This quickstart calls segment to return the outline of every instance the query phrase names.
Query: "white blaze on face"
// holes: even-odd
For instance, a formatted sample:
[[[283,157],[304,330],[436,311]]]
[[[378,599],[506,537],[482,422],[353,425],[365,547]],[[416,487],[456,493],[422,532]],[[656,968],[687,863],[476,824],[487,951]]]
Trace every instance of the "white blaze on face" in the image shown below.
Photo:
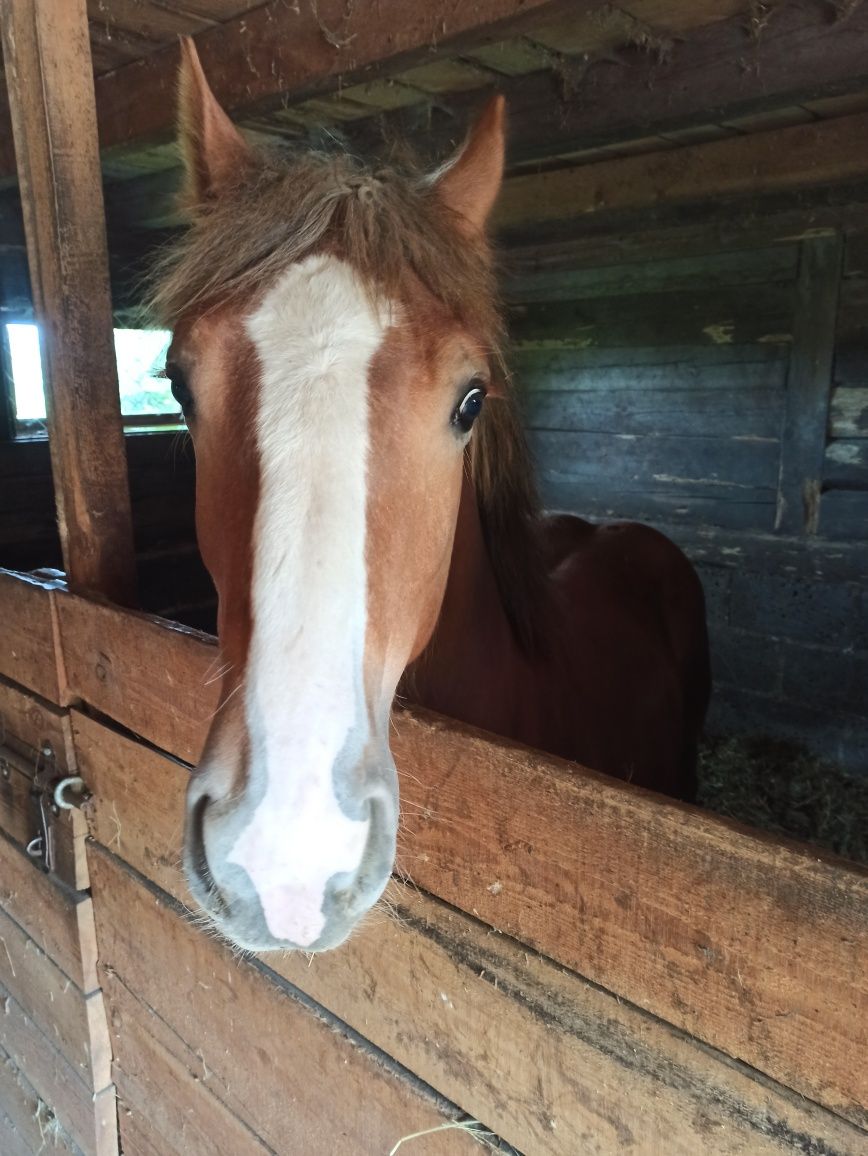
[[[366,622],[366,472],[368,445],[368,369],[388,327],[347,265],[333,256],[312,256],[288,269],[246,324],[260,361],[261,381],[256,425],[261,473],[259,504],[255,522],[252,591],[253,629],[247,668],[245,708],[250,739],[250,775],[246,791],[260,801],[227,857],[245,869],[256,889],[271,934],[301,946],[313,944],[326,924],[322,909],[327,881],[338,872],[356,872],[366,847],[370,819],[349,817],[336,796],[334,766],[347,745],[362,752],[368,725],[362,681]]]

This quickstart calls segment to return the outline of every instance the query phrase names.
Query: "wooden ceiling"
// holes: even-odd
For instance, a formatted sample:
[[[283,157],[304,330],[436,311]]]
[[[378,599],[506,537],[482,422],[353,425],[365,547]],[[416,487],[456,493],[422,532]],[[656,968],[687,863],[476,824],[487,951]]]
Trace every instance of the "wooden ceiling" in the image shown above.
[[[506,93],[510,116],[509,170],[516,178],[645,153],[670,153],[749,134],[812,125],[868,108],[868,2],[849,0],[483,0],[463,5],[453,0],[295,0],[179,0],[87,0],[104,171],[109,187],[109,212],[131,227],[167,224],[177,158],[172,139],[178,34],[194,35],[210,81],[224,106],[250,135],[271,143],[338,136],[360,154],[381,150],[406,137],[418,152],[440,160],[459,141],[475,108],[495,89]],[[0,174],[13,172],[10,133],[0,127]]]

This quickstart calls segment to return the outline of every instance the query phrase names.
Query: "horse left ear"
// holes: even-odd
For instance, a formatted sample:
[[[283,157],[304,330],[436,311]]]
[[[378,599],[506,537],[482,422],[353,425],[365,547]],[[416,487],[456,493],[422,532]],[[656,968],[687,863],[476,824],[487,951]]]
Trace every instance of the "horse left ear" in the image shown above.
[[[471,239],[476,239],[483,235],[487,220],[499,192],[503,176],[505,149],[505,98],[499,94],[490,99],[459,152],[435,180],[435,186],[442,200],[455,212],[462,232]]]
[[[222,190],[238,180],[239,174],[253,166],[254,156],[250,148],[218,102],[207,81],[193,39],[185,36],[180,38],[181,60],[178,88],[178,135],[186,172],[181,201],[185,207],[194,209],[217,197]]]

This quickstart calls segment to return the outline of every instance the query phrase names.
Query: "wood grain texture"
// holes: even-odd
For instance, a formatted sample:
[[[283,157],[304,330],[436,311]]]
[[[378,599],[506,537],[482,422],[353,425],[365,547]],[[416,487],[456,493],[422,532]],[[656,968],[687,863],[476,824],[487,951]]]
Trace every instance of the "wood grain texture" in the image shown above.
[[[6,570],[0,570],[0,621],[4,622],[0,636],[0,675],[29,688],[52,702],[61,702],[61,691],[54,655],[54,637],[52,619],[50,585]]]
[[[0,908],[0,983],[27,1013],[34,1023],[65,1059],[89,1092],[99,1092],[110,1083],[111,1052],[102,994],[98,991],[86,996],[8,915]]]
[[[843,438],[851,437],[868,438],[868,387],[841,387],[833,389],[831,400],[829,418],[830,422],[829,431],[831,436]]]
[[[69,1063],[44,1035],[15,1000],[0,986],[0,999],[5,1013],[0,1016],[0,1046],[12,1059],[44,1102],[57,1117],[63,1128],[86,1156],[118,1156],[115,1089],[112,1085],[95,1095],[89,1092]]]
[[[864,1045],[866,978],[862,963],[868,939],[868,883],[864,872],[804,850],[765,839],[704,814],[420,712],[397,716],[393,743],[410,827],[400,865],[423,887],[648,1010],[829,1107],[856,1120],[868,1096],[864,1073],[853,1060]],[[178,687],[201,688],[211,649],[145,620],[113,611],[114,626],[98,606],[90,619],[86,603],[77,600],[79,639],[96,629],[118,672],[139,668],[144,646],[157,646],[162,668],[172,670],[172,688],[153,683],[146,710],[133,695],[91,678],[79,688],[84,699],[156,743],[174,737],[176,755],[194,753],[204,737],[201,705],[180,736],[178,722],[163,725],[170,703],[183,700]]]
[[[775,528],[782,532],[815,534],[818,528],[831,390],[839,291],[843,253],[843,241],[840,235],[804,240],[796,293],[792,348],[782,436],[779,492]]]
[[[492,1122],[501,1136],[530,1156],[574,1156],[577,1144],[589,1156],[633,1151],[639,1153],[785,1153],[803,1136],[837,1154],[858,1150],[861,1135],[841,1120],[752,1075],[500,934],[414,890],[394,883],[388,894],[390,915],[377,911],[341,950],[309,960],[301,955],[266,955],[262,961],[475,1117]],[[91,813],[93,836],[184,904],[190,900],[177,863],[183,795],[188,773],[184,767],[82,715],[74,719],[78,753],[97,789]],[[134,1000],[116,977],[108,976],[107,995],[123,1025],[123,1052],[114,1072],[122,1101],[157,1127],[166,1152],[177,1151],[172,1138],[183,1134],[190,1153],[199,1152],[221,1117],[204,1087],[191,1087],[189,1073],[159,1040],[161,1026],[155,1014]],[[243,1135],[234,1141],[233,1152],[248,1152]],[[176,1121],[189,1120],[186,1133]]]
[[[4,1049],[0,1049],[0,1132],[4,1145],[4,1156],[32,1156],[36,1153],[61,1153],[65,1156],[82,1156],[81,1150],[62,1126],[48,1104],[43,1101],[26,1076]]]
[[[72,587],[100,593],[123,604],[133,604],[135,587],[135,565],[129,493],[112,329],[112,313],[88,26],[84,0],[67,0],[62,4],[43,4],[35,0],[2,0],[2,38],[35,310],[41,327],[50,448],[65,569]]]
[[[442,1124],[451,1110],[372,1053],[334,1021],[329,1021],[249,962],[233,958],[231,952],[208,937],[194,931],[167,898],[143,885],[118,860],[95,846],[91,867],[100,945],[100,963],[108,992],[114,1051],[119,1068],[124,1066],[123,1016],[118,1024],[110,992],[118,981],[169,1028],[163,1039],[179,1061],[208,1082],[209,1089],[273,1150],[353,1156],[386,1152],[403,1136]],[[432,1156],[476,1151],[476,1142],[456,1130],[426,1138]]]
[[[868,117],[864,114],[711,142],[653,154],[626,157],[538,174],[514,176],[506,181],[494,215],[494,227],[505,232],[531,222],[541,223],[580,217],[586,214],[718,197],[771,192],[862,178],[868,175],[868,159],[860,146],[868,133]]]
[[[34,770],[45,749],[50,748],[52,761],[59,772],[70,772],[75,766],[66,713],[54,705],[0,678],[0,739],[27,761]],[[42,653],[42,663],[50,663],[53,650],[53,642],[51,651]]]
[[[81,893],[70,892],[44,874],[28,860],[21,849],[0,835],[0,905],[76,985],[88,994],[97,988],[96,971],[96,946],[91,898]]]

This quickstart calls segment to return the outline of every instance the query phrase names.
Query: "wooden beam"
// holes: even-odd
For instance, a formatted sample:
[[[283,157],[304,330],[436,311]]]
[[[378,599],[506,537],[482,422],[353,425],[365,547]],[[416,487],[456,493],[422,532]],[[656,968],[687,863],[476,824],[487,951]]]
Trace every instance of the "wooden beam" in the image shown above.
[[[515,176],[506,181],[495,211],[495,227],[507,234],[531,223],[554,223],[604,212],[616,212],[675,203],[750,194],[762,194],[868,178],[868,114],[862,114],[658,152],[559,169],[543,173]]]
[[[111,304],[88,29],[84,0],[45,5],[37,0],[1,0],[2,36],[34,299],[42,336],[50,446],[61,540],[70,585],[128,604],[134,599],[135,565],[129,495],[113,340]]]
[[[800,273],[797,281],[791,357],[786,393],[786,405],[781,444],[781,463],[775,529],[781,532],[817,534],[832,388],[832,376],[843,250],[843,240],[840,234],[803,241]]]

